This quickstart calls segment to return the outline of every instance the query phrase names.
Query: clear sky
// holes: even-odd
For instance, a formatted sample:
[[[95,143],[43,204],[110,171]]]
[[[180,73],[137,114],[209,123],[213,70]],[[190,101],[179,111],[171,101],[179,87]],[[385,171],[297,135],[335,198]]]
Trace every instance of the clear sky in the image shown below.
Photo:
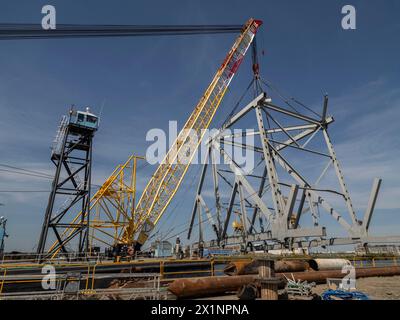
[[[57,23],[86,24],[243,24],[250,16],[264,21],[258,37],[259,48],[265,50],[260,62],[262,74],[284,91],[311,105],[320,106],[323,92],[328,92],[330,97],[330,112],[337,120],[330,130],[356,208],[362,211],[366,206],[373,178],[377,176],[384,179],[373,223],[373,231],[382,234],[399,234],[400,216],[400,175],[399,171],[400,147],[399,123],[400,113],[400,40],[400,2],[394,0],[376,1],[319,1],[315,0],[293,1],[112,1],[0,0],[0,23],[40,23],[42,5],[53,4],[57,11]],[[51,173],[55,170],[50,161],[50,149],[60,117],[67,112],[71,104],[82,106],[90,105],[96,113],[104,103],[101,126],[95,138],[93,174],[95,183],[99,184],[132,153],[144,155],[149,143],[145,141],[146,132],[153,128],[168,129],[168,120],[176,120],[182,126],[233,43],[236,34],[203,36],[42,40],[0,41],[0,163]],[[32,250],[37,241],[49,193],[0,193],[0,213],[8,218],[7,250]],[[15,190],[49,190],[51,181],[44,179],[0,172],[0,191]],[[251,77],[249,54],[215,119],[214,127],[225,117]],[[178,192],[172,204],[166,215],[176,216],[182,222],[189,219],[194,193],[194,189],[183,194]],[[357,11],[357,30],[341,29],[341,7],[346,4],[353,4]],[[155,168],[147,168],[140,173],[139,188],[143,186]]]

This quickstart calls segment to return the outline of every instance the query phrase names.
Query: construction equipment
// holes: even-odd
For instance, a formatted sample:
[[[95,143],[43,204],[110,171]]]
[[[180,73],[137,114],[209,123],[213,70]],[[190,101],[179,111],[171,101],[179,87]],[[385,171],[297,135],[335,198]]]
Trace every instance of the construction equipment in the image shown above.
[[[40,255],[44,253],[49,234],[49,231],[53,231],[57,244],[58,250],[68,253],[66,245],[68,238],[79,237],[78,250],[79,254],[88,250],[88,240],[89,210],[91,194],[91,174],[92,152],[92,141],[95,133],[98,127],[98,117],[91,113],[88,107],[85,111],[76,111],[71,108],[68,117],[63,117],[60,124],[52,150],[51,159],[56,168],[42,229],[38,245],[37,252]],[[71,223],[66,222],[65,216],[70,209],[79,207],[82,213],[81,218]],[[67,239],[61,239],[60,235],[67,227],[71,230]],[[57,211],[56,204],[63,200],[61,207]]]
[[[257,246],[265,251],[277,249],[296,249],[347,244],[363,244],[400,242],[400,236],[389,236],[374,237],[369,234],[369,227],[382,179],[376,178],[372,186],[370,198],[362,220],[355,209],[337,156],[328,129],[334,121],[333,117],[327,114],[328,96],[324,96],[323,106],[321,115],[296,100],[285,97],[272,85],[260,78],[258,73],[254,72],[254,78],[248,88],[252,86],[256,89],[251,101],[231,114],[220,129],[211,137],[207,146],[206,155],[196,194],[194,198],[192,214],[187,235],[188,240],[192,239],[194,221],[198,220],[198,242],[205,247],[212,246],[227,247],[240,244],[246,250],[253,250]],[[329,216],[347,233],[347,237],[335,237],[327,233],[327,228],[321,224],[323,214]],[[208,241],[199,236],[205,233],[206,227],[215,232],[215,237]],[[287,105],[283,107],[272,102],[273,93]],[[234,213],[241,218],[241,229],[236,222],[230,227]],[[247,154],[243,157],[240,153],[239,160],[232,156],[236,150]],[[212,197],[207,196],[210,190],[204,186],[213,186]],[[261,85],[268,87],[271,92],[262,92]],[[236,128],[247,128],[239,133],[235,132]],[[211,218],[203,219],[204,212]],[[335,176],[335,180],[328,179],[329,175]]]
[[[255,35],[258,28],[262,22],[258,20],[250,19],[245,26],[242,32],[235,42],[232,48],[214,77],[211,83],[197,105],[162,162],[145,188],[136,208],[136,214],[137,220],[132,222],[130,226],[124,230],[124,242],[130,243],[134,242],[136,249],[140,249],[141,246],[147,239],[154,226],[159,220],[178,189],[183,179],[198,146],[204,134],[204,129],[208,128],[217,109],[220,104],[231,81],[238,69]],[[198,138],[193,140],[189,135],[192,130],[194,130]]]
[[[102,232],[103,238],[91,238],[108,245],[112,241],[114,247],[131,246],[137,251],[145,243],[154,227],[160,219],[180,186],[193,158],[196,150],[202,139],[205,132],[212,120],[222,100],[233,77],[236,73],[259,27],[263,23],[259,20],[250,19],[245,25],[212,81],[182,129],[177,138],[145,188],[136,206],[129,216],[125,214],[123,223],[114,223],[115,215],[121,216],[121,212],[126,212],[126,209],[116,206],[114,215],[108,210],[108,221],[102,221],[108,225],[112,224],[115,230],[114,234],[103,232],[102,228],[97,219],[90,221],[89,229],[93,232]],[[64,244],[70,241],[71,229],[67,228],[61,238]],[[107,198],[107,191],[92,198],[92,203]],[[49,252],[53,258],[61,248],[54,243]],[[88,212],[80,212],[74,219],[75,221],[84,220]],[[108,189],[108,179],[99,191]],[[190,138],[193,131],[196,135],[196,139]],[[103,240],[105,236],[109,241]]]
[[[89,238],[89,250],[88,254],[91,254],[94,246],[94,242],[101,243],[107,247],[117,247],[118,251],[122,251],[121,229],[133,219],[136,197],[136,182],[137,162],[145,158],[134,155],[131,155],[125,163],[118,166],[106,180],[104,183],[93,196],[90,203],[90,211],[93,217],[90,219]],[[60,249],[60,243],[56,242],[48,249],[48,254],[53,258],[57,255]],[[73,228],[66,228],[61,235],[61,239],[67,239],[63,241],[68,242],[72,240]],[[73,220],[70,224],[75,224],[83,216],[81,211]]]

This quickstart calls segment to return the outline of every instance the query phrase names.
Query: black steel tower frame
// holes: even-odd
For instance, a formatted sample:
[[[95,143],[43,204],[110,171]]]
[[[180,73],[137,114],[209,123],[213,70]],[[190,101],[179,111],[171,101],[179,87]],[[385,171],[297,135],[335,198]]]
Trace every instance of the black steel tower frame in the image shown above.
[[[65,244],[71,239],[75,237],[79,237],[78,248],[73,252],[77,252],[81,255],[88,251],[88,238],[90,215],[91,179],[92,149],[94,133],[96,129],[82,126],[72,123],[67,123],[62,140],[60,152],[52,154],[51,160],[56,167],[56,170],[52,185],[52,189],[50,194],[37,250],[38,255],[46,256],[45,252],[50,230],[54,233],[56,240],[56,244],[46,253],[50,256],[55,252],[60,251],[65,254],[71,253]],[[82,213],[80,221],[69,222],[64,222],[64,218],[72,207],[78,208],[78,203]],[[58,198],[69,196],[70,202],[58,212],[55,211],[55,203]],[[74,231],[63,238],[62,233],[66,228],[70,228]],[[83,182],[78,183],[77,176],[83,174]],[[68,183],[73,187],[66,186]]]

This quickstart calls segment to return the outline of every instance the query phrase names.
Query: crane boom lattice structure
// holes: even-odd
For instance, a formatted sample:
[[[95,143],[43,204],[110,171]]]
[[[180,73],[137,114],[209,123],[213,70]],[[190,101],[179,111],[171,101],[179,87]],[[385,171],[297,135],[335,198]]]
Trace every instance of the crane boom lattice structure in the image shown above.
[[[261,23],[260,21],[251,19],[246,25],[211,82],[205,93],[189,118],[162,162],[145,188],[137,206],[136,213],[137,221],[131,224],[131,228],[125,230],[125,241],[129,244],[134,238],[137,249],[146,241],[151,231],[162,215],[179,187],[204,134],[204,129],[208,128],[215,113],[222,100],[227,89],[232,79],[239,67]]]

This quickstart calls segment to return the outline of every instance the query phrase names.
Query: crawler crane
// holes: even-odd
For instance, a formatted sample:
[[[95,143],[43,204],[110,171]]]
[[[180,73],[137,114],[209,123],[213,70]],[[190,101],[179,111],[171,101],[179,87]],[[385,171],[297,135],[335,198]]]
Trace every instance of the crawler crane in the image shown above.
[[[204,129],[208,128],[228,88],[255,36],[258,29],[262,23],[260,20],[250,19],[244,26],[229,52],[211,82],[161,163],[147,184],[135,206],[135,200],[136,160],[141,160],[136,157],[131,157],[125,164],[118,167],[92,198],[90,209],[87,213],[80,212],[72,221],[71,226],[77,221],[90,221],[89,249],[93,246],[93,240],[115,248],[131,247],[136,251],[140,250],[143,245],[167,208],[181,184],[204,134]],[[48,256],[55,257],[61,250],[65,252],[66,246],[73,238],[74,228],[70,227],[65,229],[60,238],[48,249]],[[197,139],[189,139],[189,132],[197,133]],[[92,215],[92,219],[82,219],[82,214],[88,214]],[[134,179],[128,179],[127,171],[133,172]]]

